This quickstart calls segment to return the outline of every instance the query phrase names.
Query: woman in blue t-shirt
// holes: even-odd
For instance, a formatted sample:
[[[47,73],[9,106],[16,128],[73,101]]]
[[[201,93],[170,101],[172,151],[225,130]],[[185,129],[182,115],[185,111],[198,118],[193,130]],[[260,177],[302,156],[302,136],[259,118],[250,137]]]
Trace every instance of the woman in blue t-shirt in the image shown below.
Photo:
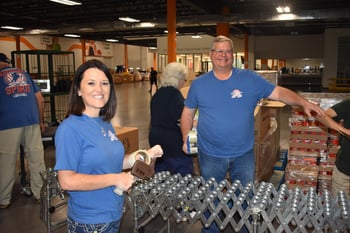
[[[117,105],[113,79],[107,67],[98,60],[90,60],[80,66],[76,71],[69,97],[69,104],[67,118],[60,124],[55,135],[56,155],[56,161],[55,170],[58,170],[58,177],[61,187],[69,192],[68,209],[68,232],[81,233],[89,232],[110,233],[118,232],[122,213],[124,200],[122,194],[115,192],[116,188],[123,191],[129,190],[135,179],[130,173],[122,170],[132,167],[133,163],[139,156],[134,153],[130,155],[124,156],[124,147],[117,137],[110,121],[115,114]],[[147,151],[151,158],[160,157],[163,153],[161,146],[157,145]]]

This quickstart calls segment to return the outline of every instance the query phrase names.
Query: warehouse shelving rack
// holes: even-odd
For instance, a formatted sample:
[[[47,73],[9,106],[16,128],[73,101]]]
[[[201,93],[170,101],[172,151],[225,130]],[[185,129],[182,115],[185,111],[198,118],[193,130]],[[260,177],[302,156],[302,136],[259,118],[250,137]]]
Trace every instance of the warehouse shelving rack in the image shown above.
[[[65,51],[43,50],[21,50],[19,51],[12,51],[11,54],[12,63],[13,67],[17,67],[22,69],[29,73],[34,80],[49,80],[49,89],[43,92],[45,99],[45,121],[51,124],[57,123],[58,121],[63,120],[66,111],[67,95],[70,87],[70,83],[75,71],[75,59],[74,52]]]

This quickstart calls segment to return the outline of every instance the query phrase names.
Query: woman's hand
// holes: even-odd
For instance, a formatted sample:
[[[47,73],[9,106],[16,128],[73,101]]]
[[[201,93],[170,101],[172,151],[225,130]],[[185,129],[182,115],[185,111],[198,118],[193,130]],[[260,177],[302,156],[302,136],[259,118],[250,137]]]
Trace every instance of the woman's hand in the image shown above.
[[[163,155],[163,151],[160,145],[156,145],[151,148],[147,150],[147,152],[151,157],[151,159],[157,158],[162,156]]]
[[[163,155],[163,151],[160,145],[155,145],[155,146],[147,150],[139,150],[134,152],[127,156],[127,159],[126,159],[129,166],[127,167],[129,168],[133,166],[136,160],[140,160],[144,161],[147,165],[151,164],[151,160],[155,158],[160,157]],[[124,165],[122,166],[125,168],[128,166]],[[124,163],[125,165],[125,162]]]
[[[119,189],[125,191],[127,191],[132,186],[136,179],[135,178],[130,172],[122,172],[118,174],[117,173],[118,177],[115,181],[115,186]]]

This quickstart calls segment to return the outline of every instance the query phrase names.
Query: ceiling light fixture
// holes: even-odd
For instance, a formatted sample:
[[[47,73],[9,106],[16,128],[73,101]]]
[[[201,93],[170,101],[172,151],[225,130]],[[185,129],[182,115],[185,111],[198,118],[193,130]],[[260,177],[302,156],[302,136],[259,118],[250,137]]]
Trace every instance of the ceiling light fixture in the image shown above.
[[[284,14],[279,14],[277,18],[279,19],[277,20],[283,20],[281,21],[286,20],[293,20],[297,19],[297,16],[293,14],[289,13],[282,13]]]
[[[23,28],[22,27],[8,26],[1,26],[2,29],[17,30],[23,30]]]
[[[33,29],[26,32],[29,34],[36,35],[48,33],[55,33],[59,32],[57,30],[41,29]]]
[[[290,13],[291,11],[290,7],[288,6],[283,6],[285,7],[279,6],[277,8],[276,6],[276,11],[281,14],[282,13]]]
[[[289,6],[285,6],[284,9],[285,14],[286,13],[290,13],[291,11]]]
[[[168,30],[164,30],[164,33],[168,33]],[[176,31],[176,35],[177,34],[180,32]]]
[[[140,20],[129,17],[119,17],[118,19],[122,21],[133,23],[138,22],[140,22]]]
[[[118,42],[120,40],[114,39],[106,39],[107,42]]]
[[[192,38],[195,39],[200,39],[203,38],[199,35],[192,35]]]
[[[156,25],[154,23],[148,22],[142,22],[141,24],[140,22],[140,27],[153,27]]]
[[[78,31],[86,32],[91,31],[95,30],[94,29],[90,27],[82,27],[84,28],[79,28]]]
[[[71,6],[77,5],[81,5],[82,3],[74,1],[68,0],[49,0],[49,1],[58,3]]]
[[[276,7],[276,11],[279,13],[283,13],[283,8],[279,6],[280,7]]]
[[[66,37],[79,38],[80,36],[81,35],[71,34],[64,34],[65,38]]]

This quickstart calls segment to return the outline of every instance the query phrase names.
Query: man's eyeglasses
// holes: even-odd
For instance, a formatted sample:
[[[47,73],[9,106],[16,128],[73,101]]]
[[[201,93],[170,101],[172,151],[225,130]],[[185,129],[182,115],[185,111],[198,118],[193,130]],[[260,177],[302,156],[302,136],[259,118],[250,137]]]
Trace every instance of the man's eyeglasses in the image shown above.
[[[234,52],[231,50],[217,50],[213,49],[210,51],[220,54],[231,54]]]

